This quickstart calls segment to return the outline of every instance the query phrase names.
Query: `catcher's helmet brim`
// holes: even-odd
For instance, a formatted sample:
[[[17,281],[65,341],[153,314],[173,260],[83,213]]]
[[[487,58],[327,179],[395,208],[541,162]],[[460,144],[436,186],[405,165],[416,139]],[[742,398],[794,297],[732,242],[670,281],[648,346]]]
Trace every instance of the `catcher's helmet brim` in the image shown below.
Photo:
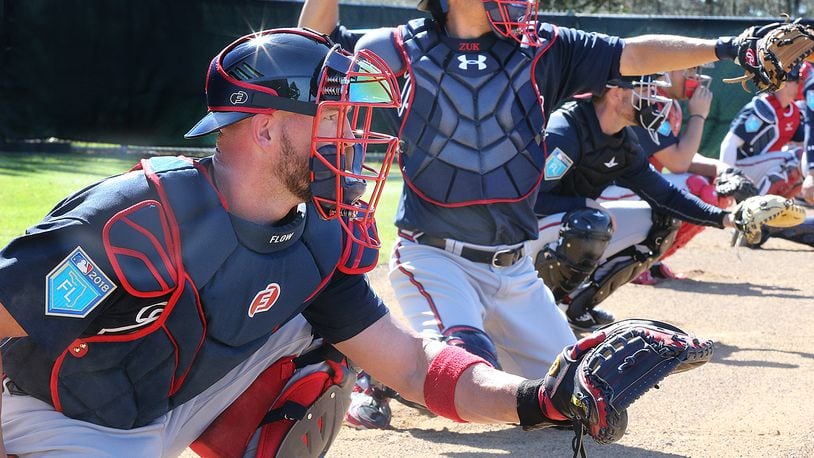
[[[229,125],[252,116],[252,113],[236,112],[210,112],[205,116],[188,132],[183,136],[186,138],[197,138],[209,134]]]

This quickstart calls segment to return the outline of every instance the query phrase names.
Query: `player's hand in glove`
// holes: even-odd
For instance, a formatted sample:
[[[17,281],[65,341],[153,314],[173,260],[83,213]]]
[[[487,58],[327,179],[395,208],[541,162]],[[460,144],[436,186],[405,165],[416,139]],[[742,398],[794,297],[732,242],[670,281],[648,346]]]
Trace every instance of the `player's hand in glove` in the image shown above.
[[[734,198],[736,203],[740,203],[750,197],[756,196],[759,192],[753,182],[739,169],[730,167],[719,173],[715,178],[714,183],[716,194],[720,197],[730,197]]]
[[[750,244],[757,244],[761,242],[762,225],[778,228],[787,228],[801,224],[806,218],[805,209],[790,199],[774,195],[750,197],[739,204],[732,214],[735,227],[743,236],[746,242]]]
[[[574,425],[576,436],[573,444],[574,454],[583,453],[582,436],[585,431],[598,442],[604,444],[615,442],[624,435],[627,425],[627,407],[668,375],[698,367],[711,359],[714,344],[708,340],[700,340],[669,324],[647,320],[623,320],[600,329],[567,348],[558,356],[544,379],[524,381],[518,389],[518,413],[524,430],[557,425]]]
[[[774,23],[763,26],[755,26],[748,28],[738,37],[724,37],[719,40],[715,50],[719,58],[728,57],[733,58],[736,63],[744,69],[745,73],[742,77],[723,79],[728,83],[740,82],[745,90],[749,91],[745,83],[751,79],[760,93],[775,91],[782,87],[792,69],[799,64],[814,51],[814,30],[809,26],[801,24],[799,19],[791,23]]]

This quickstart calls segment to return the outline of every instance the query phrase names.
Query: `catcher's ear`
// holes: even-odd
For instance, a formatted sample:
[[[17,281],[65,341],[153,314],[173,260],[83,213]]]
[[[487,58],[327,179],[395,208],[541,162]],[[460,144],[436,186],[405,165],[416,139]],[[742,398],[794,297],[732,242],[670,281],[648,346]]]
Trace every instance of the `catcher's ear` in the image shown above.
[[[275,128],[277,127],[274,122],[274,113],[270,114],[260,114],[254,115],[251,119],[251,131],[254,141],[258,144],[265,147],[271,145],[272,143],[276,143],[275,134]]]

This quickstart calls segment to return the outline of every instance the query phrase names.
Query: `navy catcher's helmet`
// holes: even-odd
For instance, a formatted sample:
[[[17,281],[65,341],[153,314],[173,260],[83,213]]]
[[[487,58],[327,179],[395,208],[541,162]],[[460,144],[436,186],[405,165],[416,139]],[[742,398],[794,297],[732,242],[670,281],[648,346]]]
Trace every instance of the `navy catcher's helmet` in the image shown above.
[[[243,37],[225,49],[212,60],[207,75],[206,94],[209,113],[194,126],[184,137],[191,138],[202,136],[258,113],[270,113],[276,109],[314,116],[317,108],[317,85],[325,59],[333,44],[327,37],[309,32],[280,29]]]
[[[320,215],[326,219],[340,219],[343,228],[354,241],[367,246],[379,246],[379,240],[367,230],[374,224],[373,215],[397,147],[397,137],[371,131],[374,109],[400,107],[400,92],[392,71],[379,57],[366,49],[352,55],[323,35],[307,29],[272,29],[244,36],[225,48],[211,61],[207,75],[206,94],[209,112],[184,136],[191,138],[206,135],[256,114],[270,114],[278,110],[314,117],[311,142],[311,193]],[[317,127],[323,111],[338,115],[337,129],[329,134],[317,135]],[[367,151],[372,144],[383,154],[381,166],[374,167],[364,162]],[[373,188],[366,201],[361,200],[367,185],[373,183]]]

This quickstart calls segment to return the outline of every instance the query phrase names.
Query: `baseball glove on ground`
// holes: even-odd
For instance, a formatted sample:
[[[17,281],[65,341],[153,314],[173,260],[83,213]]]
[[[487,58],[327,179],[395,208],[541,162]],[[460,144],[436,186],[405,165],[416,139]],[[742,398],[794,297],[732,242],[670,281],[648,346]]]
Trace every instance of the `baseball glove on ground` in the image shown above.
[[[668,375],[697,367],[710,360],[713,352],[713,341],[694,338],[675,326],[652,320],[623,320],[600,329],[564,350],[557,358],[544,379],[523,382],[518,391],[518,414],[525,429],[555,425],[573,424],[576,435],[573,445],[575,454],[582,453],[582,436],[586,432],[598,442],[604,444],[615,442],[624,435],[627,425],[627,407]],[[545,419],[535,424],[527,413],[525,400],[532,397]]]
[[[806,25],[800,24],[799,19],[792,23],[783,24],[775,23],[760,27],[755,26],[747,29],[735,39],[734,43],[737,47],[737,57],[735,62],[745,69],[745,74],[737,78],[727,78],[722,81],[729,83],[740,82],[749,93],[746,82],[752,80],[760,93],[777,91],[787,79],[788,73],[814,51],[814,29]]]
[[[754,184],[741,170],[734,168],[728,168],[718,174],[714,181],[715,191],[719,197],[733,197],[737,203],[739,203],[758,194],[758,190]]]
[[[761,239],[762,225],[779,228],[789,228],[800,224],[806,219],[806,213],[803,207],[793,202],[793,200],[774,195],[753,196],[738,204],[733,213],[734,221],[736,228],[743,236],[748,244],[758,244]]]

